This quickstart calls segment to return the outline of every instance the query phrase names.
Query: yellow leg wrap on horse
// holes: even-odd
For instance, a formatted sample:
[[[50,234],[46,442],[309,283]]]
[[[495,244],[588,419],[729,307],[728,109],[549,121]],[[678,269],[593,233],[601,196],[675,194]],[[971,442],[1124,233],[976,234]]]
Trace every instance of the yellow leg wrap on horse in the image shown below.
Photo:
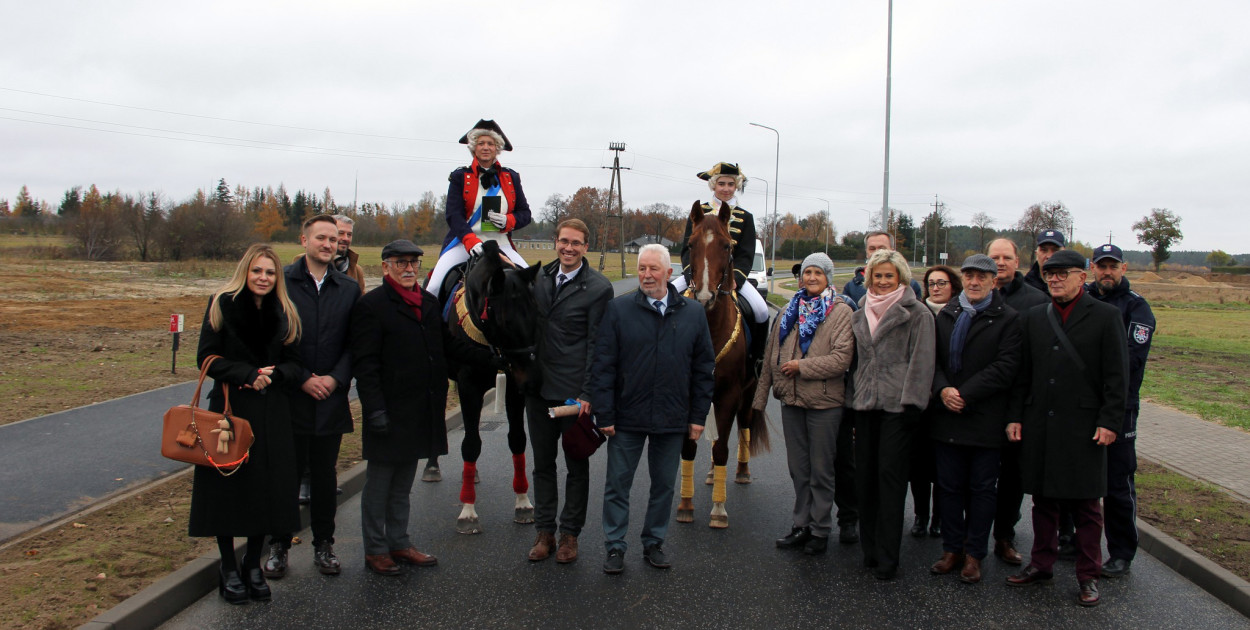
[[[738,462],[743,463],[748,463],[750,460],[749,446],[750,442],[750,429],[739,429],[738,452]]]
[[[726,501],[726,484],[727,470],[726,466],[714,466],[714,482],[712,498],[713,502],[722,503]]]
[[[693,476],[694,466],[693,460],[681,460],[681,477],[680,498],[693,498],[694,490]]]

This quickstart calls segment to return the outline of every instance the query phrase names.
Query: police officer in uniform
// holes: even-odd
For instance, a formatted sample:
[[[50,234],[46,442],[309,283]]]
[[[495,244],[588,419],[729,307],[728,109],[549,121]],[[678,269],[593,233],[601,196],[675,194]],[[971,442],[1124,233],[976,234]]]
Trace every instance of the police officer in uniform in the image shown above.
[[[1129,280],[1123,276],[1127,268],[1121,248],[1110,243],[1095,248],[1093,256],[1092,282],[1086,286],[1087,293],[1098,300],[1116,307],[1121,312],[1126,332],[1129,366],[1128,394],[1123,429],[1118,439],[1107,447],[1108,494],[1103,501],[1105,529],[1109,558],[1102,566],[1101,575],[1111,579],[1128,574],[1138,546],[1138,533],[1135,525],[1136,509],[1135,474],[1137,466],[1135,439],[1140,408],[1139,393],[1156,324],[1151,308],[1143,297],[1131,290]]]

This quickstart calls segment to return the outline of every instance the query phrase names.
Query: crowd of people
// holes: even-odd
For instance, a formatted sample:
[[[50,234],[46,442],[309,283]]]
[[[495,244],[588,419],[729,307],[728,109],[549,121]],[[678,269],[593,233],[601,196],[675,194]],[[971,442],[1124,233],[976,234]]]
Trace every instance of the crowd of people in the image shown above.
[[[836,530],[841,544],[861,544],[864,566],[882,581],[897,576],[909,483],[914,507],[913,536],[942,537],[942,554],[929,571],[975,584],[990,552],[1009,565],[1025,565],[1006,584],[1024,586],[1050,580],[1058,557],[1075,556],[1081,606],[1099,604],[1098,578],[1126,575],[1136,552],[1134,472],[1138,391],[1156,323],[1145,300],[1131,290],[1121,249],[1108,243],[1095,249],[1090,266],[1054,229],[1039,233],[1032,270],[1022,275],[1017,243],[1000,238],[956,268],[940,265],[926,269],[920,283],[885,231],[866,235],[865,263],[839,293],[831,259],[816,252],[796,266],[797,291],[771,321],[738,262],[754,256],[754,219],[736,200],[747,179],[735,164],[721,162],[699,175],[714,193],[705,209],[730,208],[735,291],[741,292],[753,343],[748,360],[760,376],[752,406],[762,414],[770,395],[780,401],[787,463],[795,494],[791,529],[775,546],[822,555]],[[360,505],[365,566],[377,575],[399,575],[400,565],[431,566],[438,559],[417,549],[409,532],[410,496],[419,460],[446,454],[447,357],[499,367],[488,348],[447,333],[438,293],[454,264],[480,254],[487,239],[512,263],[524,263],[511,244],[511,233],[531,221],[519,174],[499,164],[497,155],[513,148],[494,121],[482,120],[463,137],[473,161],[451,173],[446,212],[450,231],[435,267],[421,287],[421,247],[403,239],[382,248],[382,284],[366,293],[348,216],[315,215],[303,224],[300,239],[305,252],[285,267],[269,245],[252,245],[229,280],[208,302],[197,356],[201,364],[212,355],[210,409],[219,412],[228,389],[236,412],[251,421],[256,437],[247,462],[231,477],[196,468],[190,535],[216,537],[221,552],[220,595],[231,604],[271,598],[268,580],[285,576],[298,516],[300,476],[306,473],[312,528],[312,564],[324,575],[340,573],[335,543],[336,467],[343,434],[354,430],[346,394],[354,378],[362,406],[363,457],[369,463]],[[673,272],[667,248],[648,244],[638,255],[638,289],[614,298],[611,283],[585,259],[592,236],[584,222],[569,218],[555,227],[554,261],[539,270],[532,288],[538,323],[535,372],[526,391],[526,413],[533,455],[535,539],[527,560],[577,561],[591,483],[588,458],[565,453],[564,503],[561,510],[557,458],[577,415],[552,417],[549,408],[576,403],[608,439],[602,523],[608,575],[625,570],[632,481],[645,449],[651,485],[641,535],[643,559],[658,569],[673,564],[664,546],[682,445],[701,436],[711,402],[716,359],[705,315]],[[1033,544],[1027,559],[1016,549],[1015,531],[1025,493],[1032,495]],[[235,537],[248,541],[241,561],[234,554]],[[1105,534],[1111,558],[1104,562],[1099,547]]]

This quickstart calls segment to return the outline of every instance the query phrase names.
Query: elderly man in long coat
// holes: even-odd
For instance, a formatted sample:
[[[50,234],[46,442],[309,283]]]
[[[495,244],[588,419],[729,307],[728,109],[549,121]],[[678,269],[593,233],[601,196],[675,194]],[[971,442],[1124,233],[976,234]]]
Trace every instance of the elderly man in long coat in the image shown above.
[[[1101,568],[1101,541],[1103,522],[1099,500],[1107,493],[1107,445],[1114,441],[1123,424],[1127,393],[1127,356],[1124,327],[1118,310],[1087,295],[1083,288],[1087,276],[1085,258],[1073,250],[1056,252],[1042,267],[1042,276],[1049,286],[1052,302],[1031,308],[1025,326],[1021,368],[1009,417],[1015,419],[1007,428],[1009,440],[1022,442],[1022,474],[1024,491],[1032,495],[1034,542],[1029,565],[1019,574],[1006,579],[1010,586],[1024,586],[1049,580],[1058,554],[1058,518],[1061,505],[1073,514],[1076,525],[1075,541],[1079,551],[1076,568],[1080,589],[1078,604],[1091,607],[1100,603],[1097,581]]]

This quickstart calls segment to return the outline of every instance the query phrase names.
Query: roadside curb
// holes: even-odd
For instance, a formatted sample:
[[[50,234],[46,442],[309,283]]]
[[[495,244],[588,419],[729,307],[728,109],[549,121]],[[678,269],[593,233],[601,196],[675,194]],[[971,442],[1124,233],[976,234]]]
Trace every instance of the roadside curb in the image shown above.
[[[216,588],[218,580],[217,573],[219,558],[215,551],[194,560],[84,624],[79,626],[79,630],[146,630],[158,627]],[[343,492],[338,498],[337,505],[342,505],[363,489],[367,463],[363,461],[338,476],[338,480]],[[463,426],[462,412],[458,409],[446,418],[448,432]],[[309,527],[310,519],[309,506],[300,506],[301,531]],[[494,404],[494,390],[490,390],[483,399],[483,408]],[[245,540],[236,544],[236,554],[245,550]]]
[[[1250,617],[1250,583],[1194,551],[1172,537],[1139,518],[1137,524],[1140,539],[1139,548],[1147,552],[1162,563],[1243,615]]]

